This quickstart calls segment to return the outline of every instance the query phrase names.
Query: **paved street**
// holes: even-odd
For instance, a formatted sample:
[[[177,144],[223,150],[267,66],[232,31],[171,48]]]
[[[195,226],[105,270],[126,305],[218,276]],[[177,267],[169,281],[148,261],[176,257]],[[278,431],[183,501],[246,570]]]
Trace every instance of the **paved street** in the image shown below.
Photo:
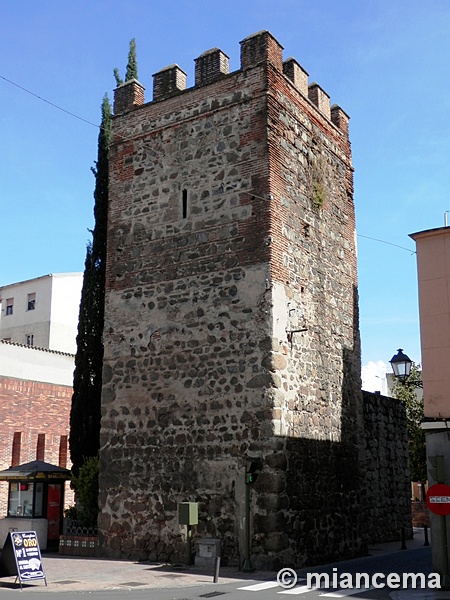
[[[367,573],[370,577],[374,574],[402,573],[422,573],[426,576],[431,572],[431,548],[423,546],[421,532],[417,530],[414,540],[407,543],[409,549],[401,550],[398,542],[372,547],[367,557],[299,570],[297,585],[290,589],[282,589],[277,582],[277,573],[258,572],[243,573],[235,569],[221,568],[219,583],[213,583],[213,571],[178,565],[163,565],[43,554],[43,562],[48,586],[42,580],[23,586],[22,593],[14,577],[0,578],[0,600],[11,600],[19,595],[27,597],[34,593],[39,600],[61,598],[65,600],[79,599],[88,594],[95,600],[117,599],[140,600],[150,597],[154,600],[191,600],[220,599],[222,595],[224,600],[292,600],[298,599],[313,600],[332,598],[358,598],[372,600],[424,600],[429,599],[450,600],[450,592],[417,589],[395,590],[389,588],[360,590],[350,589],[336,589],[333,585],[333,573],[338,579],[344,572],[354,577],[356,573]],[[330,588],[311,589],[306,586],[307,572],[328,574],[330,578]]]

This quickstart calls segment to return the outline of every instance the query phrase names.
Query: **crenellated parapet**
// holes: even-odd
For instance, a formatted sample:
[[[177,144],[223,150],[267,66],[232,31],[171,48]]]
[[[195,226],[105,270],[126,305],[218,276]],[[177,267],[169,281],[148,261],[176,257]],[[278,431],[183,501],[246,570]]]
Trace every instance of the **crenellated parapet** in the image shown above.
[[[347,136],[349,116],[336,105],[330,106],[330,96],[315,82],[308,84],[308,72],[292,56],[284,61],[282,56],[283,48],[269,31],[261,31],[249,36],[240,42],[240,72],[263,65],[267,66],[284,75],[301,95],[309,100],[326,119],[330,121]],[[230,73],[229,57],[219,48],[213,48],[208,50],[195,59],[195,82],[193,88],[186,88],[187,74],[176,64],[169,65],[153,75],[153,102],[159,102],[190,90],[213,84],[237,72]],[[137,80],[132,80],[120,85],[114,92],[114,111],[116,115],[132,110],[144,104],[144,88]]]

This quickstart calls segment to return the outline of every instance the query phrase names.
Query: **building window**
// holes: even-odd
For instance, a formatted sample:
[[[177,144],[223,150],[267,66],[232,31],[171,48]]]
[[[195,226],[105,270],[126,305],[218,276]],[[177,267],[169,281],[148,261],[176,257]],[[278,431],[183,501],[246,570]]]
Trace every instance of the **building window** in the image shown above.
[[[24,481],[22,482],[15,482],[10,484],[10,488],[8,512],[8,516],[32,516],[33,496],[33,483]]]
[[[6,315],[11,315],[13,314],[14,298],[10,298],[6,300]]]
[[[29,481],[25,481],[11,482],[9,486],[8,516],[13,517],[41,517],[43,514],[43,507],[44,485],[41,481],[34,483]],[[33,509],[33,499],[34,501],[34,512]]]
[[[27,308],[28,311],[33,310],[35,309],[36,295],[35,293],[30,293],[29,295],[28,293]]]
[[[29,346],[33,346],[34,344],[34,335],[32,334],[27,334],[26,337],[26,345]]]

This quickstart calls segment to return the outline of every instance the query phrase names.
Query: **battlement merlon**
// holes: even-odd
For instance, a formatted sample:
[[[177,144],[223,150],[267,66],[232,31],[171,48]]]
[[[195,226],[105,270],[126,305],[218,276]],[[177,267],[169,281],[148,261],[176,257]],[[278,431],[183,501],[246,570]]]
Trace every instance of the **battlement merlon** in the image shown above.
[[[308,84],[308,74],[302,66],[292,57],[283,62],[282,55],[283,48],[269,31],[261,31],[247,37],[241,41],[240,66],[242,71],[264,64],[269,64],[284,75],[300,93],[310,101],[326,119],[330,121],[348,137],[349,116],[336,105],[330,106],[330,96],[316,83]],[[195,61],[195,89],[212,83],[230,75],[229,58],[220,48],[212,48],[199,56]],[[162,69],[153,75],[153,102],[159,102],[186,91],[186,73],[175,63]],[[133,79],[122,84],[114,90],[114,115],[125,113],[144,104],[144,87],[137,80]]]
[[[153,101],[160,101],[186,90],[187,74],[176,64],[172,64],[162,69],[153,75]]]
[[[282,54],[283,48],[269,31],[261,31],[249,36],[240,42],[241,46],[240,58],[241,70],[245,70],[249,68],[254,67],[261,63],[270,63],[279,71],[283,72],[283,65]]]
[[[134,78],[119,85],[114,91],[114,114],[116,115],[127,112],[138,106],[144,105],[145,100],[144,96],[145,88],[141,83]]]
[[[339,106],[339,105],[335,104],[331,106],[331,120],[336,127],[340,130],[348,137],[349,135],[349,122],[350,118],[346,112]]]
[[[315,82],[312,82],[308,87],[308,98],[328,120],[331,120],[330,103],[330,96],[324,91],[322,87]]]
[[[217,48],[213,48],[205,52],[196,59],[195,60],[195,86],[198,87],[214,82],[220,78],[229,74],[229,57],[224,52]]]
[[[303,67],[299,64],[295,58],[290,57],[283,62],[283,72],[286,77],[291,81],[296,89],[306,97],[308,97],[308,77],[309,75]]]

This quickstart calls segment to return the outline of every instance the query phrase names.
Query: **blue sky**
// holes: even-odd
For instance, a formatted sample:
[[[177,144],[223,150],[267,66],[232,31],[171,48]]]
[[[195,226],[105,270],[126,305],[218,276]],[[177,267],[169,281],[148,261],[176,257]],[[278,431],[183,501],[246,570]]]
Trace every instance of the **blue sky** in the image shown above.
[[[400,346],[416,361],[420,363],[420,346],[415,245],[407,234],[444,225],[444,212],[450,209],[450,89],[450,3],[446,0],[338,0],[229,0],[225,3],[200,0],[81,0],[74,2],[60,0],[1,0],[2,30],[0,45],[1,216],[0,231],[2,244],[0,286],[50,273],[83,271],[86,245],[93,222],[93,176],[90,170],[96,158],[100,105],[105,92],[112,99],[115,66],[124,75],[130,38],[136,38],[139,78],[151,101],[152,73],[175,62],[188,74],[188,87],[193,85],[194,59],[212,47],[220,47],[230,58],[230,70],[239,69],[239,41],[259,30],[268,29],[284,47],[284,59],[293,55],[309,74],[309,82],[317,81],[337,104],[349,114],[355,176],[355,198],[358,238],[360,314],[363,364],[388,361]],[[55,104],[80,118],[75,118],[48,103]],[[40,100],[17,85],[48,101]]]

